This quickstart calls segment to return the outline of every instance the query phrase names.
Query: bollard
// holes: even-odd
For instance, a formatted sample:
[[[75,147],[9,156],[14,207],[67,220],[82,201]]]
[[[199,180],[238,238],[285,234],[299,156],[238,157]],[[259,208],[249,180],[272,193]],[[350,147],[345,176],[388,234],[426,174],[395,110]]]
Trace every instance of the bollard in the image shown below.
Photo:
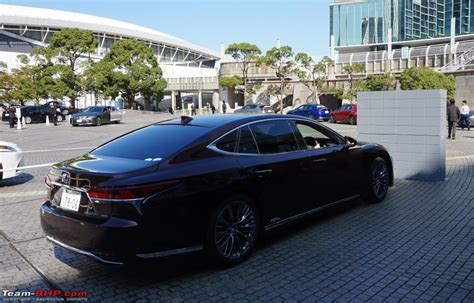
[[[68,124],[71,124],[71,115],[68,114],[66,117],[66,120]]]
[[[18,118],[17,121],[17,130],[22,130],[21,119],[22,118]]]
[[[22,127],[25,128],[26,128],[26,122],[25,117],[22,117]]]
[[[47,114],[46,119],[46,125],[49,126],[50,124],[49,117]]]

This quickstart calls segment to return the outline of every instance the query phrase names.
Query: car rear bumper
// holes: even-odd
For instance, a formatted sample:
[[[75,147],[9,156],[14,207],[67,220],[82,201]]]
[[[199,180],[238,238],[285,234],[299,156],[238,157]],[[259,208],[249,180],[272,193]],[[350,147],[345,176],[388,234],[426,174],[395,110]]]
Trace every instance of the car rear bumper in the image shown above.
[[[52,206],[50,202],[46,201],[42,205],[40,209],[40,219],[42,227],[47,236],[47,239],[59,246],[80,254],[92,257],[100,262],[111,264],[120,264],[133,258],[136,254],[140,252],[140,243],[138,243],[140,236],[140,226],[134,221],[117,218],[112,217],[104,221],[83,220],[74,218],[62,210]]]

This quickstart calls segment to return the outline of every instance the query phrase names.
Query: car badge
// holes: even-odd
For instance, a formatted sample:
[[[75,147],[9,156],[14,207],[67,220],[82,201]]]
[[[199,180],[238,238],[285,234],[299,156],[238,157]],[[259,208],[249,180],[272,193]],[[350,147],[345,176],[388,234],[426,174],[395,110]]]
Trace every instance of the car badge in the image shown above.
[[[63,172],[61,176],[61,180],[63,184],[68,185],[70,184],[70,178],[71,180],[70,173],[68,172]]]

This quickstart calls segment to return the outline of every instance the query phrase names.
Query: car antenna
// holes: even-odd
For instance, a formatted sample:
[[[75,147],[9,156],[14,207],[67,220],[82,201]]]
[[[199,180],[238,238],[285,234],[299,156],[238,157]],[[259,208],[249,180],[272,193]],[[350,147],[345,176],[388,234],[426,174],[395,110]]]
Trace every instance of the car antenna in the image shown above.
[[[194,119],[188,116],[181,116],[181,123],[182,125],[186,125],[192,121]]]

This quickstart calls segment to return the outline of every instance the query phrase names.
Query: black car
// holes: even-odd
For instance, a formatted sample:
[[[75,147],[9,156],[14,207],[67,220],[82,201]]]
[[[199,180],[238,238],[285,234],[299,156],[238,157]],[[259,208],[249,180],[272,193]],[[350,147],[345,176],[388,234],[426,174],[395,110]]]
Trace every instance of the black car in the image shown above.
[[[216,116],[183,117],[151,125],[121,136],[79,157],[54,165],[46,177],[48,197],[41,207],[41,223],[48,239],[57,245],[107,263],[118,264],[139,258],[152,258],[204,249],[214,262],[229,265],[239,263],[250,254],[260,233],[280,226],[333,205],[361,196],[369,202],[382,202],[393,182],[392,160],[386,149],[380,145],[357,143],[355,139],[344,137],[317,122],[302,117],[287,115],[214,115]]]
[[[25,117],[25,121],[27,125],[28,124],[38,122],[46,122],[46,119],[49,114],[49,108],[44,105],[40,105],[38,106],[25,106],[20,108],[22,118],[23,117]],[[7,111],[5,111],[2,116],[2,120],[5,121],[9,121],[9,115]],[[62,114],[58,113],[57,118],[57,122],[62,122],[65,118]],[[17,118],[15,116],[15,123],[17,122]]]
[[[73,126],[84,125],[94,125],[99,126],[105,123],[119,123],[122,119],[122,112],[114,107],[108,106],[90,106],[81,111],[76,113],[72,115],[70,122]]]
[[[50,101],[41,106],[44,106],[48,108],[49,108],[51,103],[55,103],[56,107],[60,109],[60,111],[59,111],[63,117],[74,114],[74,113],[78,112],[78,110],[69,105],[67,102],[61,101]]]

